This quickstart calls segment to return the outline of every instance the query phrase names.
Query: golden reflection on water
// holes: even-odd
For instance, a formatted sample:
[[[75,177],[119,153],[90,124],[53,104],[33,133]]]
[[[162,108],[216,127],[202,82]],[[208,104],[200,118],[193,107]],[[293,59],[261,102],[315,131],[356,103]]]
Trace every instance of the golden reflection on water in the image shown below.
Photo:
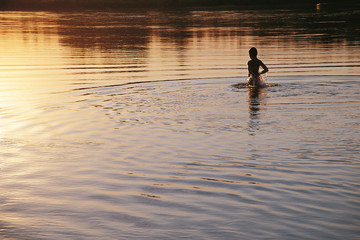
[[[100,87],[115,86],[129,83],[140,82],[185,79],[183,80],[223,78],[236,78],[244,82],[247,74],[248,49],[253,46],[258,46],[259,56],[270,68],[270,76],[359,74],[357,58],[360,49],[356,47],[356,37],[339,32],[337,27],[329,28],[318,25],[307,29],[293,19],[285,13],[273,13],[287,19],[287,23],[279,22],[275,19],[270,25],[266,19],[252,13],[232,11],[212,12],[201,11],[165,12],[134,12],[110,12],[106,14],[102,12],[69,13],[35,12],[1,12],[2,19],[0,49],[0,107],[2,111],[2,126],[9,126],[1,132],[23,131],[44,132],[42,125],[62,127],[55,123],[60,119],[65,119],[72,115],[72,110],[59,111],[51,115],[51,109],[61,109],[68,103],[86,101],[93,92],[85,92],[83,96],[74,92]],[[250,125],[255,128],[254,121],[258,116],[265,92],[249,89],[249,103]],[[319,21],[311,15],[306,15],[310,20]],[[64,102],[64,96],[56,93],[67,93]],[[120,112],[124,117],[127,112]]]
[[[143,75],[139,74],[139,78],[148,78],[152,76],[159,78],[166,72],[180,76],[206,77],[211,76],[246,76],[246,63],[248,59],[248,49],[255,44],[259,49],[261,58],[272,66],[271,74],[304,74],[315,69],[318,73],[337,74],[349,73],[349,67],[356,58],[355,48],[349,47],[345,41],[337,40],[336,35],[326,36],[333,33],[325,29],[320,29],[316,32],[303,33],[304,30],[289,20],[289,26],[279,27],[275,21],[273,26],[267,26],[265,22],[260,23],[260,27],[251,26],[251,15],[241,14],[234,12],[223,12],[219,15],[212,16],[212,13],[194,11],[169,16],[154,12],[146,13],[118,13],[114,12],[107,15],[95,13],[73,14],[69,16],[65,14],[56,13],[7,12],[3,13],[2,38],[0,44],[2,51],[0,62],[3,70],[1,75],[12,75],[3,71],[13,71],[12,67],[37,66],[39,70],[47,66],[66,67],[77,65],[122,65],[135,66],[150,73]],[[55,72],[44,70],[36,72],[35,78],[43,73],[48,76]],[[272,34],[259,32],[265,25]],[[345,66],[338,66],[335,71],[327,66],[339,65],[341,63]],[[328,51],[325,60],[322,54],[324,50]],[[17,77],[24,77],[21,71]],[[296,32],[289,35],[287,31]],[[329,41],[330,36],[335,39]],[[26,73],[30,79],[31,74]],[[344,50],[339,53],[339,48]],[[131,25],[126,21],[131,21]]]
[[[353,67],[359,49],[345,43],[352,38],[338,40],[337,35],[331,36],[335,39],[330,41],[326,35],[328,30],[318,29],[324,33],[313,33],[311,29],[307,35],[296,23],[280,28],[276,26],[268,26],[266,22],[257,22],[260,26],[252,25],[251,14],[224,11],[217,15],[212,12],[191,11],[172,14],[157,12],[111,12],[106,15],[98,13],[2,12],[0,64],[1,108],[9,108],[26,115],[31,120],[31,114],[40,114],[38,109],[55,107],[63,100],[52,92],[73,91],[78,86],[84,87],[114,85],[123,83],[165,80],[228,77],[237,77],[243,80],[247,74],[248,48],[258,45],[260,58],[269,65],[272,76],[287,74],[329,74],[358,74],[356,66]],[[260,31],[264,26],[275,33],[267,35]],[[287,30],[296,33],[288,35]],[[326,57],[322,54],[326,49]]]
[[[358,74],[357,61],[359,51],[354,36],[340,34],[336,27],[330,29],[305,27],[295,21],[297,15],[264,16],[246,12],[232,11],[136,12],[75,12],[71,13],[31,12],[1,12],[2,22],[0,29],[0,132],[1,182],[4,192],[0,197],[1,210],[0,229],[3,221],[30,229],[35,225],[46,228],[32,231],[64,237],[63,233],[80,232],[80,236],[101,236],[106,232],[111,240],[119,230],[132,234],[154,224],[159,230],[168,219],[173,231],[188,220],[195,233],[197,224],[212,219],[204,229],[216,229],[221,222],[243,221],[247,224],[258,224],[254,229],[271,232],[273,228],[259,218],[280,219],[282,224],[288,223],[292,203],[303,210],[305,230],[300,231],[299,236],[314,228],[313,223],[322,213],[307,210],[315,205],[332,213],[326,201],[338,202],[344,192],[338,195],[319,195],[316,183],[345,173],[355,171],[345,167],[341,172],[330,168],[338,159],[321,146],[312,143],[309,150],[309,135],[303,131],[312,125],[316,133],[312,137],[333,147],[339,142],[334,128],[324,130],[322,124],[302,120],[301,116],[304,112],[316,115],[318,111],[299,109],[290,104],[287,108],[282,105],[292,97],[295,104],[304,99],[313,104],[325,117],[328,125],[337,123],[343,127],[351,126],[353,115],[343,120],[349,124],[338,123],[334,112],[327,112],[316,100],[325,96],[328,105],[335,104],[322,86],[317,86],[318,94],[304,83],[296,85],[297,81],[312,81],[312,85],[327,82],[326,76],[320,79],[290,76]],[[258,46],[260,58],[270,67],[269,77],[284,76],[281,85],[285,88],[253,89],[231,87],[231,82],[245,82],[247,72],[248,48]],[[355,154],[354,136],[342,134],[349,149],[344,156]],[[316,226],[326,235],[327,221]],[[226,228],[239,234],[240,223]],[[332,87],[346,89],[347,85],[333,83]],[[356,186],[347,191],[355,197]],[[178,215],[191,216],[182,222]],[[275,17],[285,18],[287,22],[277,21]],[[345,79],[351,88],[354,80]],[[265,109],[269,103],[276,111]],[[290,114],[295,108],[298,119]],[[289,226],[290,233],[299,228]],[[336,107],[347,114],[347,108]],[[276,132],[286,127],[291,130]],[[265,215],[258,209],[266,209]],[[304,128],[295,128],[297,123]],[[296,221],[290,223],[297,227]],[[335,152],[344,150],[330,149]]]

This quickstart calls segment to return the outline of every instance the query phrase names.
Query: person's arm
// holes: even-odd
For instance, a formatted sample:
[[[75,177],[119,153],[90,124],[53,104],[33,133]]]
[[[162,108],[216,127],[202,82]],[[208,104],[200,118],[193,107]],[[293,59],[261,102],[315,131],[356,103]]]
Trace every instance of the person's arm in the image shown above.
[[[269,71],[266,65],[261,61],[260,60],[260,65],[263,69],[263,71],[259,74],[263,74]]]

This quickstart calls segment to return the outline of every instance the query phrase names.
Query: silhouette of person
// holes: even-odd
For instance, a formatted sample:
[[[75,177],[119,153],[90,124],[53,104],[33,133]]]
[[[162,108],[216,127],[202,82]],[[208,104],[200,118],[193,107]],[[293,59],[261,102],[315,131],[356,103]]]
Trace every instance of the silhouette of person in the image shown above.
[[[266,83],[262,80],[260,75],[265,73],[268,72],[268,68],[267,67],[261,60],[257,58],[257,49],[254,47],[252,47],[249,51],[249,55],[251,59],[251,60],[248,61],[248,75],[249,79],[248,80],[248,84],[255,87],[265,87],[266,85]],[[260,66],[261,66],[263,70],[259,73],[259,70]]]

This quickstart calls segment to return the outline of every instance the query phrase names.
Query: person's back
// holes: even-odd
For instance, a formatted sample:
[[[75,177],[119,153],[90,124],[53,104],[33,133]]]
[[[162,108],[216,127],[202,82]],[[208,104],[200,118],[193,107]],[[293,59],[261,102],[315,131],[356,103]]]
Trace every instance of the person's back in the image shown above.
[[[257,58],[257,49],[253,47],[249,50],[249,54],[251,59],[248,63],[248,70],[249,74],[248,75],[249,77],[248,84],[254,86],[261,86],[260,81],[260,75],[269,71],[267,67],[261,60]],[[262,67],[263,71],[259,73],[259,70],[260,66]]]

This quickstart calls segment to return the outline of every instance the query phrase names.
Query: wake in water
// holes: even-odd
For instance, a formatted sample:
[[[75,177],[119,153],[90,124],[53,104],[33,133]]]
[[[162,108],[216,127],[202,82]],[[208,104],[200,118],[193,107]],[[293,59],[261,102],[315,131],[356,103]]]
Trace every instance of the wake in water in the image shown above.
[[[248,82],[240,82],[242,83],[233,84],[233,87],[241,89],[248,88],[265,88],[269,87],[280,86],[280,84],[274,83],[268,83],[264,86],[260,87],[256,87],[247,83]]]
[[[249,77],[246,82],[244,82],[238,83],[233,85],[233,87],[241,89],[244,88],[264,88],[278,86],[280,85],[276,83],[267,83],[268,79],[266,75],[267,74],[263,74],[259,76],[260,83],[259,86],[256,86],[249,83]]]

